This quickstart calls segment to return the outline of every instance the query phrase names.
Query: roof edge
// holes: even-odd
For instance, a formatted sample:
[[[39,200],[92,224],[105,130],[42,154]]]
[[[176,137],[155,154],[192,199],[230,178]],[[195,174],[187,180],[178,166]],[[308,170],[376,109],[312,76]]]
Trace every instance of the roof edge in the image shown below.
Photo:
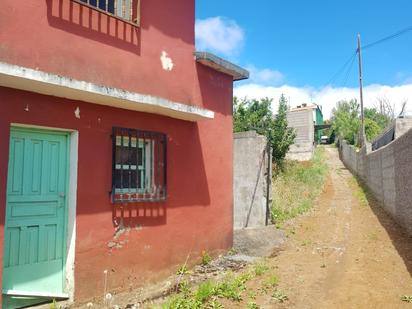
[[[196,51],[194,54],[197,62],[202,64],[215,70],[231,76],[232,76],[234,81],[244,80],[249,78],[249,71],[220,57],[217,56],[209,52]]]

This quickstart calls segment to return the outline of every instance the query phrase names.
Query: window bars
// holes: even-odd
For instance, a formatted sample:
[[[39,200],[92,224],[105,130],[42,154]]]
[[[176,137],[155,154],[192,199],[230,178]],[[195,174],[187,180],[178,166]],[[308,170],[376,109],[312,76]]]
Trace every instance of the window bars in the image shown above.
[[[125,21],[130,22],[138,26],[140,25],[140,0],[71,0],[73,1],[87,6],[111,16],[121,19]]]
[[[155,202],[164,201],[166,198],[167,163],[166,165],[167,147],[167,136],[163,133],[124,128],[114,127],[112,136],[113,150],[112,181],[112,201],[115,203],[140,202]]]

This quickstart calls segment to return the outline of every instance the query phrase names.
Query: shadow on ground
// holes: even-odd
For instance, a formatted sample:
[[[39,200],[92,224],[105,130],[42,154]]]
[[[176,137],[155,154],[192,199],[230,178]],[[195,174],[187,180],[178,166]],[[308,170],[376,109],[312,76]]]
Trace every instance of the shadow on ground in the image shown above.
[[[412,279],[412,237],[408,235],[404,229],[385,211],[381,203],[375,198],[366,185],[360,178],[354,176],[358,184],[365,194],[366,198],[368,202],[369,206],[381,224],[385,229],[389,236],[395,248],[400,256],[403,260],[406,267]]]

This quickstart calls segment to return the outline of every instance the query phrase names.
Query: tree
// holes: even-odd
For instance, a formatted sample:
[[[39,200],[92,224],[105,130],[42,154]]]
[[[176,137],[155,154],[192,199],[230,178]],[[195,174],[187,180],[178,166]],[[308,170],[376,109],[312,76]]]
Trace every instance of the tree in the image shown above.
[[[285,157],[290,147],[294,142],[296,135],[294,128],[288,128],[287,115],[288,108],[287,101],[282,93],[279,103],[278,111],[275,119],[273,131],[271,136],[272,138],[272,153],[275,163],[281,164]]]
[[[381,115],[386,119],[388,120],[388,122],[385,126],[389,124],[389,122],[393,120],[395,117],[395,104],[390,102],[388,98],[386,96],[382,96],[377,98],[377,103],[375,104],[375,108],[379,113]]]
[[[355,144],[356,137],[359,131],[360,127],[360,107],[356,99],[349,101],[339,101],[336,106],[336,107],[332,109],[332,129],[338,137],[345,139],[349,143],[353,145]]]
[[[340,101],[332,111],[332,129],[336,135],[344,139],[351,144],[355,144],[356,138],[360,130],[361,125],[360,114],[360,107],[356,100],[349,101]],[[365,126],[365,133],[368,141],[373,141],[387,126],[392,121],[391,114],[393,112],[387,112],[387,111],[392,110],[388,107],[382,107],[382,110],[386,112],[382,113],[376,108],[364,108]],[[390,105],[382,102],[381,106],[388,106]]]
[[[295,134],[293,129],[287,127],[287,119],[286,117],[288,108],[286,98],[282,95],[279,102],[278,112],[276,116],[273,113],[271,107],[273,100],[268,98],[266,98],[259,100],[251,100],[234,98],[234,110],[233,114],[234,120],[234,132],[241,132],[251,130],[255,130],[258,134],[265,135],[270,143],[272,150],[272,157],[273,161],[280,165],[284,159],[290,146],[294,142]]]
[[[255,130],[259,134],[264,135],[268,135],[267,133],[273,126],[274,119],[273,114],[271,108],[272,100],[267,98],[259,100],[253,99],[254,100],[240,99],[234,97],[234,111],[233,116],[234,120],[234,132],[242,132],[250,130]]]
[[[382,129],[386,128],[390,123],[393,120],[389,115],[383,114],[380,112],[375,108],[366,108],[365,107],[364,112],[365,119],[369,119],[372,120]],[[366,122],[365,124],[365,131],[366,129]]]

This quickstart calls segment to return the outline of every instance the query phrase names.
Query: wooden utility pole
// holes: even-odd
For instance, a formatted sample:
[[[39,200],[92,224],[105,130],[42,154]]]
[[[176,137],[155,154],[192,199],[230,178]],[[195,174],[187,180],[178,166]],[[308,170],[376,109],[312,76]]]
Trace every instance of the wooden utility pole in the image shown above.
[[[364,146],[366,137],[365,136],[364,116],[363,94],[363,88],[362,69],[362,63],[361,46],[361,42],[360,35],[358,32],[358,48],[357,52],[358,52],[359,71],[359,75],[360,95],[361,115],[361,146]]]

